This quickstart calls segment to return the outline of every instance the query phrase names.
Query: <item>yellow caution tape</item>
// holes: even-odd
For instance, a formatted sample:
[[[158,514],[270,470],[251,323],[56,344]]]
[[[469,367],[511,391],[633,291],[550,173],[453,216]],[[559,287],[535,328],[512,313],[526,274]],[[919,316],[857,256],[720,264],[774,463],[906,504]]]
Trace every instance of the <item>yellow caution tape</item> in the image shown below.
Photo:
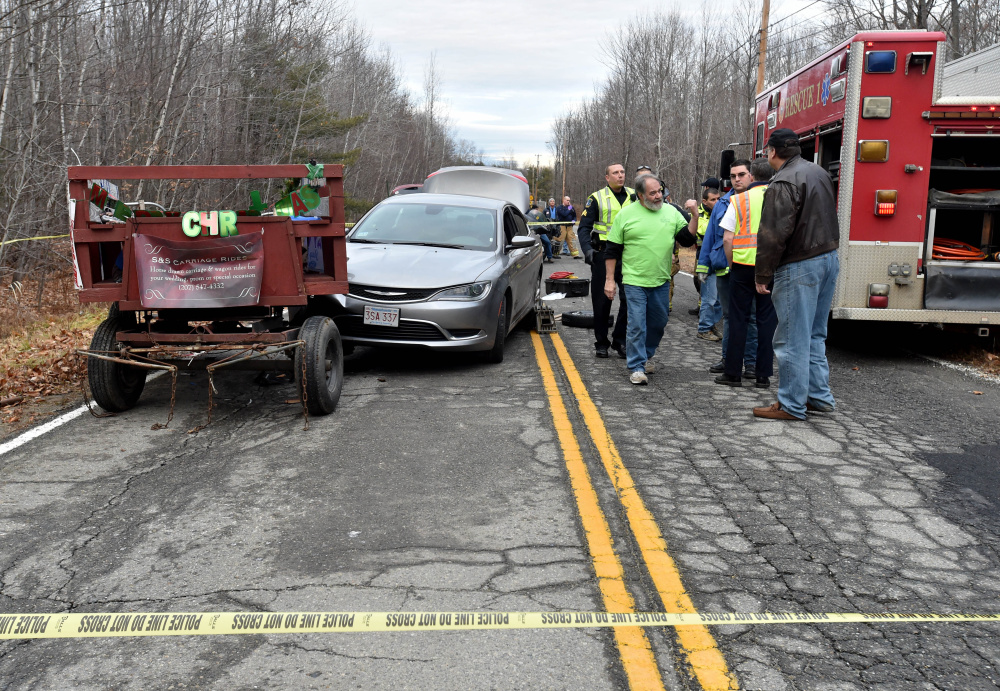
[[[49,239],[55,239],[69,237],[69,234],[62,234],[60,235],[38,236],[8,240],[0,242],[0,245],[7,244],[11,244],[19,242],[38,240]]]
[[[210,612],[188,613],[86,613],[0,614],[0,640],[39,638],[72,638],[241,634],[276,634],[529,629],[679,626],[702,625],[817,624],[927,622],[1000,622],[1000,614],[808,613],[617,613],[595,612],[482,612]]]

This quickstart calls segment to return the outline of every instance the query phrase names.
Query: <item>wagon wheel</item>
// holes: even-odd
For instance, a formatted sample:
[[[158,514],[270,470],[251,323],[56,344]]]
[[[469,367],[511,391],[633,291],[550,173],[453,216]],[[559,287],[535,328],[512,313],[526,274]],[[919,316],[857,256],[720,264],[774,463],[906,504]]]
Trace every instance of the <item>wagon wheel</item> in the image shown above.
[[[333,412],[339,400],[343,383],[343,348],[339,332],[331,318],[320,316],[313,316],[306,319],[299,331],[299,338],[305,344],[296,349],[295,360],[295,373],[300,389],[300,394],[305,396],[309,413],[313,415],[325,415]]]
[[[135,406],[145,386],[146,373],[143,368],[130,366],[88,356],[88,380],[93,398],[100,407],[110,412],[124,412]],[[122,328],[118,318],[108,318],[101,323],[96,330],[92,339],[90,349],[100,354],[113,355],[120,351],[120,345],[116,339],[116,333]]]

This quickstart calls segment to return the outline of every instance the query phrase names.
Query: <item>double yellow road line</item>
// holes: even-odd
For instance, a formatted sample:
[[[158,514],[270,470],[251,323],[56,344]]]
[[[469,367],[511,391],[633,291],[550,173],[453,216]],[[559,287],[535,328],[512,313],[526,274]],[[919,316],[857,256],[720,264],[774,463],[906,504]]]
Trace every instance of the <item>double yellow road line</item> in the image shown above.
[[[582,418],[622,507],[653,584],[667,613],[696,613],[695,607],[685,590],[676,564],[667,551],[667,546],[653,516],[645,506],[621,457],[560,336],[551,333],[551,342]],[[626,588],[623,565],[614,550],[611,531],[594,487],[541,335],[531,332],[535,353],[583,526],[605,608],[609,612],[635,612],[634,600]],[[705,691],[731,691],[739,688],[708,628],[702,625],[676,626],[677,639],[694,677]],[[663,680],[645,631],[641,628],[616,627],[614,633],[630,689],[663,689]]]

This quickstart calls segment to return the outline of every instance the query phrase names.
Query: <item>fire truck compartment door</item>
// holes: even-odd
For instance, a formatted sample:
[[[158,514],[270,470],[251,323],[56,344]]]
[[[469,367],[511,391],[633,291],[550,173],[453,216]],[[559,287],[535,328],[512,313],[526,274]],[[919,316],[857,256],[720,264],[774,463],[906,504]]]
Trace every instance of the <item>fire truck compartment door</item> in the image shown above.
[[[934,263],[926,266],[924,303],[927,309],[978,311],[1000,311],[1000,264],[993,265],[948,263],[949,264]]]

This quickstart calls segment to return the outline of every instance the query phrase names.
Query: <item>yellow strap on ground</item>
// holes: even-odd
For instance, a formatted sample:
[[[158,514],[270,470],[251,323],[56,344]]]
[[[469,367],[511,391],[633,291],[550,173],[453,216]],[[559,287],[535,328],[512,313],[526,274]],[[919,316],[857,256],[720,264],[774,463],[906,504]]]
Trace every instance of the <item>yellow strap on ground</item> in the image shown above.
[[[911,622],[929,623],[1000,622],[1000,614],[958,614],[768,613],[698,613],[694,614],[578,612],[216,612],[0,614],[0,640],[55,638],[90,638],[156,636],[265,634],[340,633],[583,628],[615,628],[616,632],[636,627],[711,625],[826,624],[887,624]]]

